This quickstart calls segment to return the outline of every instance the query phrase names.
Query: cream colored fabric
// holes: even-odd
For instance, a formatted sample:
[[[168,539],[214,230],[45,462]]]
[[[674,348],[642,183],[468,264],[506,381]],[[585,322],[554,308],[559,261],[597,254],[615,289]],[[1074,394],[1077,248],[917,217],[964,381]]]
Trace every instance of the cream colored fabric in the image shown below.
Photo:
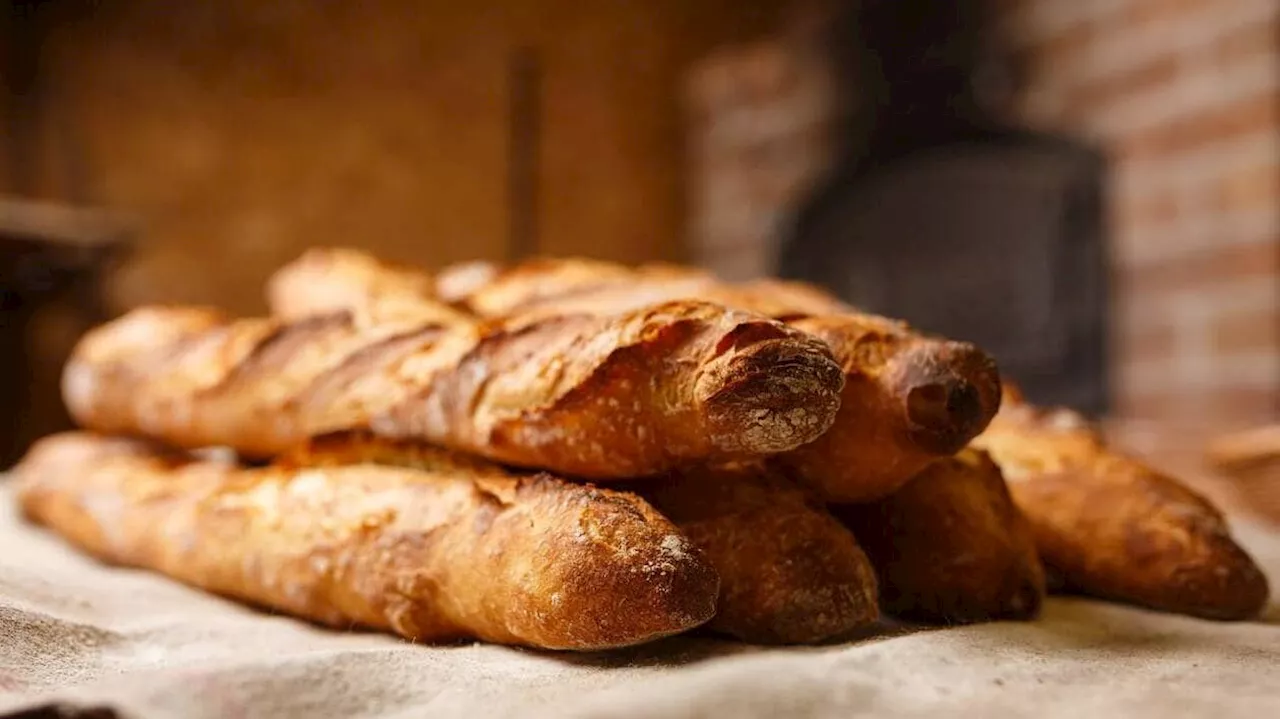
[[[544,717],[879,717],[1210,717],[1214,719],[1280,717],[1280,612],[1273,605],[1263,623],[1212,623],[1077,599],[1053,599],[1041,621],[938,630],[893,629],[846,644],[810,649],[761,649],[707,639],[680,639],[607,655],[548,655],[483,645],[444,647],[415,646],[379,635],[329,632],[238,606],[142,572],[107,568],[74,552],[52,535],[21,523],[8,492],[0,489],[0,715],[55,702],[70,707],[110,707],[129,717]],[[1280,535],[1254,530],[1244,537],[1274,578],[1280,577]]]

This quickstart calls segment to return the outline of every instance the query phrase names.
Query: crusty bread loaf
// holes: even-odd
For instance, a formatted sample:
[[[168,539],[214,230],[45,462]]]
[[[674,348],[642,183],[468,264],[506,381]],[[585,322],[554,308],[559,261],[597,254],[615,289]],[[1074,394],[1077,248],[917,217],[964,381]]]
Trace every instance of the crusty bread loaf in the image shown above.
[[[712,617],[718,587],[716,575],[700,552],[671,523],[634,495],[569,483],[543,475],[519,479],[448,454],[417,448],[416,469],[356,463],[279,464],[257,470],[164,452],[142,443],[75,433],[42,439],[16,468],[23,511],[87,551],[110,562],[151,569],[198,587],[336,627],[358,625],[389,630],[411,639],[433,641],[469,638],[552,649],[593,650],[634,644],[689,629]]]
[[[960,450],[985,427],[1000,405],[1000,379],[993,360],[973,345],[921,336],[903,323],[859,312],[826,293],[804,283],[764,280],[735,285],[725,284],[700,271],[659,266],[632,268],[605,262],[570,259],[540,259],[488,275],[488,282],[474,282],[460,302],[480,315],[514,314],[530,320],[588,313],[605,316],[624,313],[655,303],[693,297],[788,322],[794,327],[821,339],[830,346],[845,375],[839,412],[830,429],[813,442],[780,456],[778,460],[830,501],[863,503],[889,494],[931,462]],[[343,282],[333,276],[316,278],[310,291],[323,293],[321,284]],[[388,268],[388,287],[395,286],[395,268]]]
[[[892,495],[872,503],[834,508],[836,515],[854,531],[876,569],[879,579],[881,607],[885,612],[905,619],[944,624],[970,623],[999,619],[1031,619],[1039,613],[1046,589],[1044,572],[1037,555],[1029,526],[1015,505],[997,466],[983,452],[969,449],[931,464]]]
[[[375,320],[391,317],[444,325],[470,322],[468,314],[432,299],[435,283],[429,274],[376,259],[363,252],[342,248],[313,248],[272,275],[265,290],[274,315],[286,321],[350,310],[379,313]]]
[[[649,304],[680,299],[696,298],[784,321],[801,317],[860,314],[856,309],[814,286],[803,282],[763,279],[737,284],[726,283],[700,270],[659,265],[624,266],[595,260],[538,258],[499,272],[491,272],[485,281],[474,277],[469,291],[453,302],[479,317],[541,317],[581,313],[606,314],[624,312]],[[330,276],[314,278],[317,284],[352,281]],[[388,264],[388,287],[394,284],[393,274],[400,269]]]
[[[779,456],[777,461],[831,502],[864,502],[888,495],[931,462],[957,452],[985,428],[998,409],[1001,398],[999,371],[991,357],[971,344],[923,336],[901,322],[859,312],[803,283],[766,280],[731,286],[702,277],[659,277],[638,275],[625,282],[603,283],[558,298],[548,289],[518,313],[525,317],[553,317],[565,313],[595,312],[606,315],[657,302],[693,297],[780,320],[826,342],[843,371],[845,380],[839,411],[830,429],[814,441]],[[524,284],[531,283],[534,269],[526,268],[522,276]]]
[[[567,298],[610,289],[620,284],[630,284],[639,278],[666,281],[680,281],[695,285],[712,281],[711,275],[695,268],[664,264],[655,264],[631,267],[605,261],[581,258],[533,258],[515,266],[492,269],[483,282],[474,274],[470,283],[452,282],[457,288],[450,292],[447,301],[453,302],[482,317],[501,317],[538,310],[544,301],[559,302]],[[639,304],[629,301],[626,307],[611,308],[607,311],[624,310],[651,303],[642,300]],[[455,268],[446,267],[441,274],[451,278],[461,274]],[[597,313],[601,308],[588,305],[580,309]],[[693,296],[681,293],[680,299]],[[663,297],[653,301],[663,301],[671,297]]]
[[[721,591],[716,615],[707,626],[712,630],[756,644],[792,644],[813,643],[845,635],[879,620],[875,573],[853,534],[827,511],[779,473],[756,463],[744,465],[684,469],[666,480],[636,486],[636,490],[676,524],[705,554],[721,578]]]
[[[923,336],[900,322],[860,312],[817,288],[800,282],[761,280],[738,285],[726,284],[694,271],[687,274],[647,272],[596,261],[542,259],[496,274],[490,285],[474,288],[466,304],[480,313],[511,312],[527,317],[549,317],[564,313],[595,312],[608,315],[650,303],[694,297],[781,320],[827,342],[846,375],[839,413],[830,430],[813,442],[778,458],[802,480],[834,502],[864,502],[888,495],[931,462],[960,450],[988,424],[1000,404],[1000,379],[993,359],[972,345]]]
[[[627,486],[674,523],[714,568],[721,581],[716,614],[707,628],[753,643],[812,643],[844,634],[877,620],[875,575],[854,537],[824,509],[811,503],[796,486],[756,463],[729,466],[685,468],[669,476]],[[354,439],[318,444],[297,461],[309,464],[354,464],[371,462],[383,465],[429,468],[439,453],[414,444]]]
[[[489,284],[501,271],[501,266],[497,263],[484,260],[472,260],[449,265],[441,269],[436,274],[432,292],[429,296],[440,301],[453,305],[463,305],[467,297],[478,288]]]
[[[735,465],[686,467],[667,477],[636,483],[633,488],[678,525],[707,556],[721,578],[721,592],[716,616],[708,626],[712,630],[754,643],[810,643],[845,634],[878,619],[874,574],[853,535],[795,485],[758,462]],[[402,307],[422,297],[418,289],[394,282],[394,268],[388,267],[388,280],[379,291],[351,291],[351,286],[368,282],[373,275],[364,271],[313,273],[308,276],[293,265],[281,272],[292,278],[296,296],[273,296],[272,306],[291,308],[304,317],[309,310],[308,297],[326,298],[316,306],[320,311],[335,309],[329,298],[343,297],[360,313],[379,312],[379,303],[391,301]],[[362,460],[412,465],[413,450],[402,444],[348,442],[338,446],[341,461],[353,461],[352,451]],[[305,276],[308,286],[298,285]]]
[[[265,319],[231,320],[204,309],[143,308],[89,332],[78,345],[64,373],[64,396],[74,418],[99,432],[147,435],[187,448],[225,444],[255,458],[277,454],[318,433],[367,427],[384,436],[423,439],[511,464],[600,479],[654,475],[691,461],[732,459],[788,450],[815,438],[831,426],[844,377],[823,343],[783,324],[702,302],[671,302],[609,317],[576,315],[529,322],[513,321],[443,327],[399,320],[368,321],[366,312],[328,314],[288,323]]]
[[[826,342],[842,366],[845,380],[840,409],[831,429],[816,440],[778,458],[832,502],[865,502],[891,494],[928,464],[959,451],[986,426],[1000,405],[1000,377],[993,359],[971,344],[927,338],[911,331],[906,325],[867,315],[832,315],[796,318],[789,324]]]
[[[987,450],[1004,472],[1014,498],[1031,525],[1039,552],[1046,566],[1069,590],[1163,610],[1216,619],[1243,619],[1255,616],[1265,605],[1269,592],[1266,578],[1246,552],[1233,541],[1226,520],[1210,502],[1174,480],[1133,459],[1114,452],[1082,417],[1066,409],[1043,409],[1019,402],[1012,392],[998,417],[974,444]]]

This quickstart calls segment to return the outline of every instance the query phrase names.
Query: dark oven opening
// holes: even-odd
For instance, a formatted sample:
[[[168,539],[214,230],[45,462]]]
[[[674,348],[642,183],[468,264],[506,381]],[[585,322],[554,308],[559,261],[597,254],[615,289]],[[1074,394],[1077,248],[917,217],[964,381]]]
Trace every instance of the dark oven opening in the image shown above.
[[[1080,141],[1033,131],[1005,122],[997,99],[982,94],[994,63],[1002,62],[998,38],[987,21],[988,7],[974,0],[954,2],[954,13],[941,13],[930,0],[865,0],[843,5],[829,23],[829,52],[845,108],[839,128],[838,160],[796,209],[796,220],[781,249],[780,272],[785,276],[820,283],[866,310],[904,318],[922,330],[976,342],[996,356],[1004,373],[1037,403],[1069,405],[1096,416],[1109,409],[1107,370],[1107,270],[1103,191],[1107,168],[1100,154]]]

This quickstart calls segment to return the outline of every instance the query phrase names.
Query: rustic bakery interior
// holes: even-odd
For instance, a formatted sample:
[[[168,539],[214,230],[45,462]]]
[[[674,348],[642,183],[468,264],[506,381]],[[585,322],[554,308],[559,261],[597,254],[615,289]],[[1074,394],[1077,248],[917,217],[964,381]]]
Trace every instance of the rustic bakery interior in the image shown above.
[[[0,21],[0,716],[519,716],[702,717],[991,715],[1266,716],[1279,708],[1280,610],[1271,590],[1280,579],[1280,5],[1273,0],[602,0],[167,2],[156,0],[6,0]]]

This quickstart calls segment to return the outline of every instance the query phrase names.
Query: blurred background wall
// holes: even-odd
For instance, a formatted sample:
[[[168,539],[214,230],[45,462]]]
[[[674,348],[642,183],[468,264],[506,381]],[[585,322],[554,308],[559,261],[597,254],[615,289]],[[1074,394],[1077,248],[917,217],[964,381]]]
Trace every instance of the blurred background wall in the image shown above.
[[[537,252],[588,253],[621,260],[681,259],[684,183],[680,97],[673,91],[690,62],[713,47],[760,34],[777,24],[781,2],[735,3],[724,0],[579,3],[561,0],[306,2],[115,0],[102,3],[49,3],[20,32],[47,32],[39,52],[43,103],[34,195],[74,199],[124,209],[140,218],[144,232],[137,255],[110,284],[112,300],[121,307],[156,301],[213,302],[244,312],[262,310],[260,286],[269,271],[311,244],[355,244],[401,259],[436,264],[471,258],[505,258],[509,219],[508,181],[521,62],[535,64],[537,181]]]
[[[712,48],[768,33],[780,23],[782,0],[743,3],[721,0],[581,3],[557,0],[311,2],[299,0],[177,3],[160,0],[5,0],[0,7],[0,197],[42,201],[40,206],[0,205],[0,288],[8,299],[0,323],[0,466],[38,435],[69,424],[56,390],[61,366],[75,339],[93,322],[144,303],[209,303],[243,314],[264,310],[261,285],[271,271],[310,245],[362,246],[389,258],[433,266],[464,259],[503,259],[532,253],[587,254],[625,261],[686,258],[684,127],[678,88],[689,64]],[[68,206],[108,209],[111,219],[67,214]],[[127,244],[127,252],[87,251],[86,246]],[[132,228],[126,242],[102,223]]]
[[[1219,417],[1226,421],[1274,416],[1280,384],[1280,128],[1280,4],[1267,0],[1069,3],[1036,0],[1012,4],[1008,21],[1029,60],[1029,78],[1017,110],[1029,121],[1096,138],[1112,158],[1110,255],[1116,280],[1113,301],[1114,360],[1118,410],[1126,415]]]
[[[910,278],[902,294],[867,305],[992,347],[1044,400],[1071,402],[1096,414],[1240,426],[1280,415],[1280,4],[1272,0],[1010,0],[938,2],[899,0],[610,0],[591,4],[552,0],[320,2],[9,1],[1,19],[0,194],[48,203],[31,215],[0,203],[0,236],[21,240],[3,250],[5,365],[8,436],[31,437],[65,423],[56,390],[59,367],[75,338],[96,319],[148,302],[214,303],[244,314],[262,311],[261,283],[273,269],[311,245],[354,245],[396,260],[432,265],[473,258],[505,259],[534,253],[699,262],[734,280],[779,272],[799,222],[823,195],[837,209],[854,203],[839,193],[839,168],[874,155],[898,123],[956,134],[956,87],[976,88],[988,114],[965,129],[989,142],[995,121],[1016,127],[1007,137],[1044,136],[1085,158],[1093,177],[1062,196],[1098,221],[1042,241],[1101,250],[1090,277],[1087,264],[1020,265],[1005,256],[1031,233],[974,228],[946,254],[914,245],[916,231],[881,222],[882,245],[863,235],[826,232],[834,251],[811,250],[821,271],[800,274],[860,301],[858,286],[884,277]],[[1023,201],[996,190],[988,216]],[[880,113],[880,134],[868,131],[868,107],[902,105]],[[1052,281],[1057,308],[1039,307],[1036,291]],[[112,217],[59,215],[66,206],[107,210]],[[902,298],[928,294],[937,295],[919,314]],[[127,246],[127,252],[94,254],[83,249],[105,243]],[[1034,321],[1004,313],[1009,307],[1045,311]],[[870,268],[842,285],[829,272]],[[832,30],[857,15],[862,35]],[[32,254],[51,242],[70,253]],[[863,44],[862,69],[845,67]],[[940,101],[915,92],[935,83]]]
[[[1275,417],[1280,403],[1280,4],[1270,0],[1116,0],[1105,1],[1005,0],[996,6],[996,23],[1018,70],[1006,110],[1011,120],[1093,142],[1109,159],[1105,220],[1111,284],[1109,362],[1113,415],[1235,424]],[[717,50],[691,68],[686,84],[692,137],[693,176],[690,236],[701,261],[733,276],[765,273],[774,265],[778,240],[796,203],[834,157],[831,127],[838,103],[822,62],[815,62],[808,18],[771,38]]]

